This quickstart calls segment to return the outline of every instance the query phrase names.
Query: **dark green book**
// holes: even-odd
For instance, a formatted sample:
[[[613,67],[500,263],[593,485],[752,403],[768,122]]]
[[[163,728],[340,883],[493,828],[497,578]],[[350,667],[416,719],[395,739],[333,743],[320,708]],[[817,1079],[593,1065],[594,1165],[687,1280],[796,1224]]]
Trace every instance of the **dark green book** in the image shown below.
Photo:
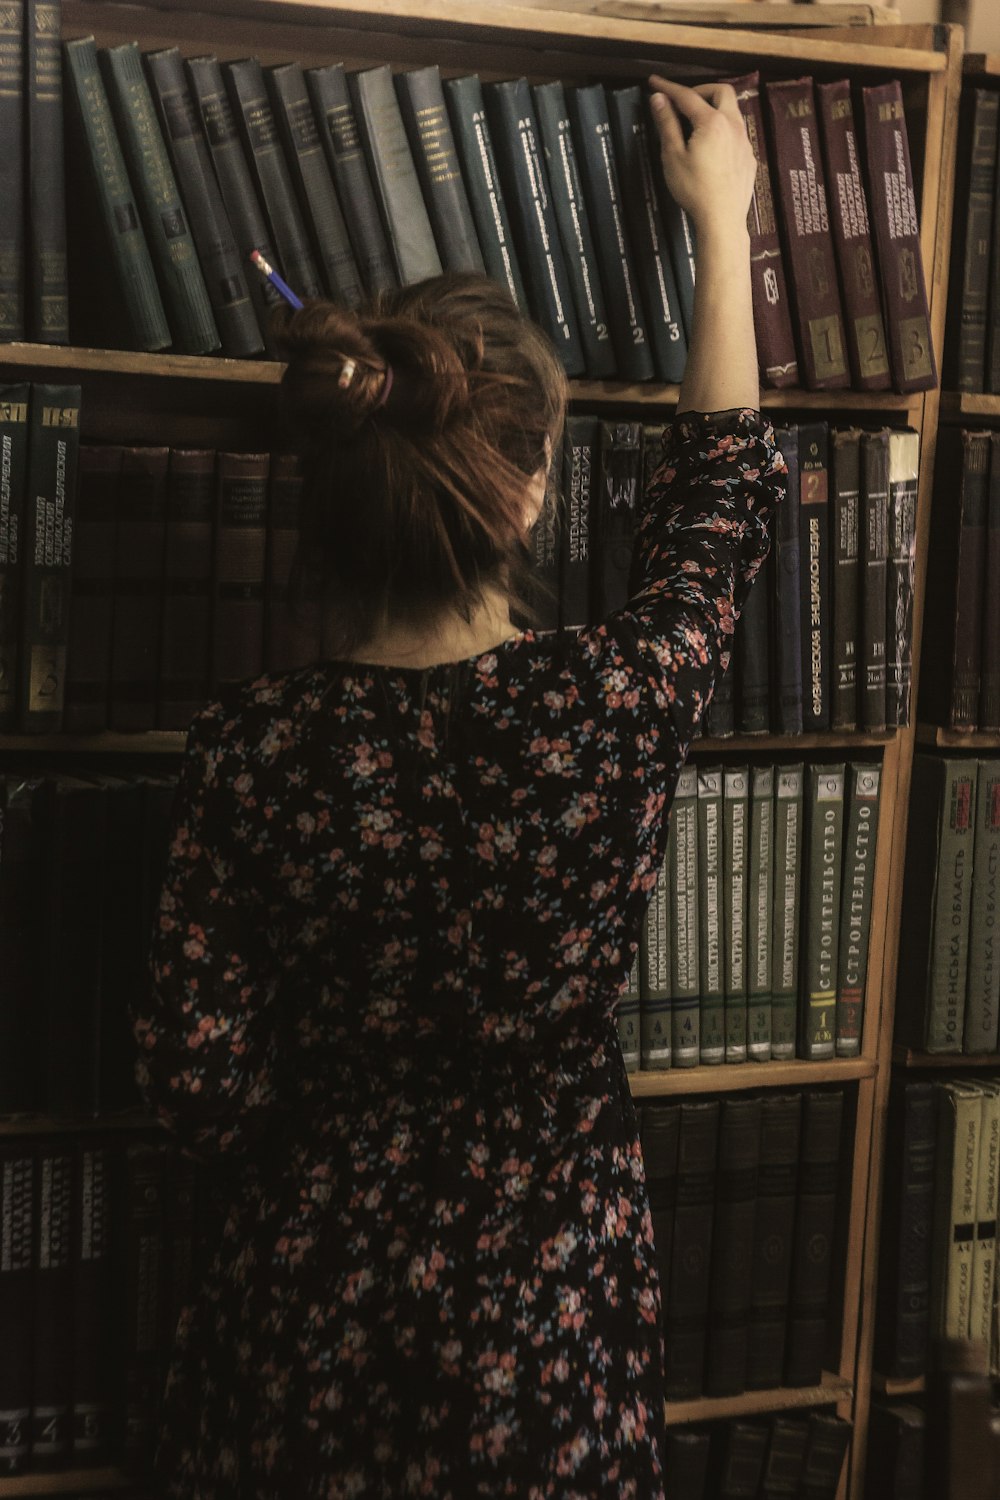
[[[761,1098],[761,1140],[753,1246],[747,1370],[747,1389],[766,1389],[780,1386],[783,1374],[786,1319],[792,1259],[801,1116],[801,1096],[797,1094],[768,1093]]]
[[[351,97],[358,128],[400,284],[404,286],[441,274],[442,266],[388,65],[348,75]]]
[[[984,759],[979,762],[974,841],[966,997],[962,1049],[965,1054],[995,1053],[998,1046],[998,1001],[1000,997],[1000,759]]]
[[[26,327],[25,267],[25,216],[24,211],[25,167],[24,137],[25,101],[24,10],[22,0],[12,0],[0,10],[0,136],[4,144],[0,156],[0,201],[4,205],[0,235],[0,341],[24,340]]]
[[[140,350],[155,351],[169,347],[171,337],[152,262],[100,72],[93,36],[65,43],[63,51],[66,68],[67,94],[71,109],[67,137],[80,143],[87,159],[91,187],[105,231],[107,250],[132,342]],[[91,255],[98,256],[98,247],[91,246]]]
[[[775,793],[774,866],[774,923],[772,935],[772,1032],[771,1055],[773,1060],[792,1060],[796,1055],[799,992],[800,904],[801,874],[804,855],[804,766],[800,763],[776,767]]]
[[[769,1445],[759,1493],[762,1500],[797,1500],[800,1493],[799,1487],[808,1439],[807,1423],[804,1417],[779,1414],[772,1423]]]
[[[657,881],[640,934],[640,1022],[641,1068],[646,1071],[670,1068],[672,1059],[672,1038],[670,1004],[671,983],[669,854],[657,874]]]
[[[808,765],[806,773],[806,802],[809,827],[802,944],[804,1005],[800,1017],[801,1039],[800,1054],[810,1060],[829,1059],[835,1055],[836,1010],[844,809],[845,769],[844,765]]]
[[[710,1396],[736,1395],[745,1391],[748,1365],[749,1319],[752,1295],[753,1237],[761,1143],[761,1098],[730,1096],[722,1100],[709,1307],[709,1331],[706,1362],[705,1393]]]
[[[808,1433],[798,1492],[802,1500],[836,1500],[840,1479],[851,1438],[851,1423],[832,1414],[812,1411],[808,1417]]]
[[[840,945],[837,970],[836,1033],[836,1055],[840,1057],[859,1056],[861,1048],[862,1020],[870,935],[878,825],[881,768],[874,764],[848,766],[847,802],[840,918]]]
[[[26,289],[28,338],[51,345],[69,343],[69,321],[64,154],[64,122],[60,0],[25,0],[27,181],[27,232],[31,247]],[[2,137],[9,152],[13,142],[5,129]]]
[[[564,628],[580,630],[597,618],[591,608],[592,534],[599,476],[599,423],[595,416],[571,415],[567,418],[564,435],[563,488],[564,511],[562,533],[561,580],[561,623]]]
[[[654,1241],[655,1258],[664,1299],[670,1282],[674,1223],[677,1201],[678,1153],[681,1107],[679,1103],[645,1100],[641,1107],[641,1141]]]
[[[696,247],[693,226],[687,214],[672,196],[661,171],[654,174],[677,286],[684,329],[689,340],[693,329],[694,299],[696,268]]]
[[[669,1280],[664,1305],[665,1361],[665,1392],[668,1400],[690,1398],[702,1393],[707,1334],[720,1105],[716,1100],[682,1101],[678,1156],[677,1199]]]
[[[432,65],[398,74],[395,81],[400,107],[443,267],[447,271],[485,273],[485,267],[445,100],[439,67]]]
[[[748,868],[749,812],[750,775],[747,767],[725,768],[723,776],[724,865],[723,870],[723,893],[725,956],[725,1059],[728,1064],[747,1061],[746,885]]]
[[[672,1063],[674,1067],[696,1066],[700,1061],[699,966],[699,942],[698,799],[697,768],[692,764],[683,767],[679,776],[672,805],[668,854],[672,927],[671,974]]]
[[[629,597],[629,578],[643,475],[643,427],[637,422],[601,422],[600,427],[600,469],[595,518],[596,544],[594,551],[596,594],[595,607],[598,620],[614,610],[624,609]]]
[[[524,312],[528,312],[528,299],[514,243],[512,226],[500,182],[500,176],[489,127],[481,82],[476,74],[461,78],[446,80],[444,87],[458,154],[480,245],[488,274],[501,285],[505,285],[517,306]]]
[[[135,42],[100,51],[100,55],[109,101],[135,193],[176,348],[184,353],[205,354],[220,348],[220,340],[198,255],[142,66],[141,54]]]
[[[860,700],[860,727],[871,733],[885,730],[887,705],[886,682],[887,583],[889,472],[889,432],[884,429],[877,432],[864,432],[861,438],[861,619],[860,660],[863,665]]]
[[[843,1089],[803,1090],[800,1162],[785,1359],[785,1384],[797,1387],[819,1384],[826,1356],[830,1315],[830,1288],[838,1191],[844,1097]]]
[[[747,1036],[748,1055],[751,1061],[768,1061],[771,1057],[771,928],[773,909],[774,854],[774,766],[751,767],[750,849],[747,906],[747,947],[746,962],[748,1005]]]
[[[640,1013],[641,1009],[640,966],[641,955],[638,951],[628,979],[620,995],[617,1013],[618,1035],[626,1073],[638,1072],[640,1065]]]
[[[702,1064],[716,1065],[725,1062],[725,992],[724,979],[725,949],[723,931],[723,774],[722,767],[699,767],[697,779],[698,802],[699,941],[700,1013],[700,1060]]]
[[[858,646],[860,623],[860,555],[859,551],[860,451],[861,433],[859,429],[839,429],[830,433],[832,577],[833,606],[831,663],[832,677],[831,728],[835,730],[854,730],[858,724]]]
[[[29,429],[28,423],[30,386],[24,383],[0,387],[0,730],[9,731],[15,728],[17,716],[17,684],[19,667],[21,620],[21,579],[28,468]]]

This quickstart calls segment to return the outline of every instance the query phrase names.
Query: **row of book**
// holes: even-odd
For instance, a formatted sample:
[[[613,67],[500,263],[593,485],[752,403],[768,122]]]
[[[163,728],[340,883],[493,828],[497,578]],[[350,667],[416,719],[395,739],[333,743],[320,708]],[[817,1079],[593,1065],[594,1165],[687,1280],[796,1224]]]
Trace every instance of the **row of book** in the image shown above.
[[[895,1040],[916,1050],[945,1054],[992,1054],[1000,1047],[1000,760],[921,753],[914,758],[903,896]]]
[[[997,1274],[998,1181],[1000,1177],[1000,1079],[995,1075],[930,1082],[894,1079],[890,1099],[874,1357],[880,1375],[910,1380],[927,1374],[930,1352],[937,1338],[971,1339],[988,1350],[991,1372],[1000,1375],[1000,1279]]]
[[[807,1414],[782,1414],[770,1418],[734,1421],[703,1428],[672,1428],[667,1430],[664,1453],[665,1492],[673,1500],[783,1500],[801,1496],[808,1500],[835,1500],[852,1432],[851,1423],[830,1413],[818,1411]]]
[[[919,714],[920,720],[958,731],[1000,732],[1000,431],[973,431],[945,425],[939,432],[932,509],[923,639]]]
[[[963,89],[956,160],[955,211],[943,377],[948,389],[1000,393],[1000,195],[997,176],[1000,105],[1000,91],[994,86]]]
[[[670,1102],[642,1101],[641,1140],[662,1298],[667,1400],[738,1394],[746,1390],[817,1385],[831,1355],[830,1338],[835,1335],[834,1245],[842,1142],[845,1130],[843,1089],[820,1089]]]
[[[641,933],[639,953],[618,1009],[619,1036],[627,1071],[801,1058],[817,1061],[859,1055],[871,924],[881,771],[877,764],[712,766],[689,764],[681,770],[673,803],[666,856]]]

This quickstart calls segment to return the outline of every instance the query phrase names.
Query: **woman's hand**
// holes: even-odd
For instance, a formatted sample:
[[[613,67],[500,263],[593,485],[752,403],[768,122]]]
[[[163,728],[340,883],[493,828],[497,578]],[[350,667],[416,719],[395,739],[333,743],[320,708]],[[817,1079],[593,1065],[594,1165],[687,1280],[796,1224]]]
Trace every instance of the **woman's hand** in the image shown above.
[[[699,236],[718,228],[725,232],[746,222],[756,175],[756,160],[732,86],[722,83],[710,83],[690,88],[655,75],[650,78],[652,111],[658,130],[664,178],[673,197],[689,215]],[[685,141],[681,116],[691,123],[692,131]]]

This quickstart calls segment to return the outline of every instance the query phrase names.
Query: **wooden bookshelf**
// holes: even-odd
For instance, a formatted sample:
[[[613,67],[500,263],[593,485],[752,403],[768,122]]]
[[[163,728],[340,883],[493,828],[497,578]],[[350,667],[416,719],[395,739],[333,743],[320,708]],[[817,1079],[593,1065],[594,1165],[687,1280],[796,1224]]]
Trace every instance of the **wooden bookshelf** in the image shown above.
[[[773,1087],[809,1087],[825,1083],[844,1083],[874,1076],[878,1066],[872,1058],[834,1058],[824,1061],[795,1060],[696,1067],[634,1073],[628,1076],[633,1097],[649,1097],[737,1091]]]
[[[899,1045],[894,1045],[892,1051],[892,1064],[908,1069],[930,1069],[939,1070],[976,1069],[1000,1067],[1000,1053],[976,1054],[935,1054],[914,1049]]]
[[[923,1376],[910,1379],[901,1379],[889,1377],[877,1373],[873,1374],[873,1387],[879,1394],[896,1399],[922,1394],[926,1391],[926,1380]]]
[[[920,724],[916,730],[917,745],[943,749],[976,750],[997,750],[1000,746],[1000,733],[976,731],[958,731],[932,725]]]
[[[968,392],[946,392],[941,395],[941,412],[942,420],[995,420],[1000,418],[1000,395]]]
[[[141,1109],[105,1114],[95,1117],[63,1117],[38,1113],[11,1114],[0,1117],[0,1136],[37,1135],[59,1133],[116,1132],[157,1131],[162,1128],[158,1120]]]
[[[144,1500],[144,1489],[141,1482],[116,1467],[75,1469],[46,1473],[31,1473],[18,1476],[0,1478],[0,1497],[28,1496],[44,1497],[124,1490],[133,1490],[132,1500]]]
[[[783,1387],[757,1391],[748,1391],[734,1397],[700,1398],[689,1401],[666,1403],[666,1418],[668,1426],[750,1416],[780,1411],[831,1405],[843,1406],[849,1404],[854,1394],[850,1381],[833,1373],[824,1372],[820,1385],[803,1387]]]

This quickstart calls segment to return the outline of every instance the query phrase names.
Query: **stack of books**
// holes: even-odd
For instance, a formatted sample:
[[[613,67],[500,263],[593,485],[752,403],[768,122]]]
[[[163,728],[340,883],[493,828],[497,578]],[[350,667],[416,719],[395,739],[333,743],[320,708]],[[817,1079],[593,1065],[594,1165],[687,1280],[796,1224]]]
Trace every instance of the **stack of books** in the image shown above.
[[[674,1500],[768,1500],[804,1495],[811,1500],[835,1500],[851,1434],[851,1424],[829,1413],[818,1411],[805,1415],[786,1414],[763,1419],[735,1421],[702,1429],[670,1429],[667,1434],[664,1462],[666,1493]]]

